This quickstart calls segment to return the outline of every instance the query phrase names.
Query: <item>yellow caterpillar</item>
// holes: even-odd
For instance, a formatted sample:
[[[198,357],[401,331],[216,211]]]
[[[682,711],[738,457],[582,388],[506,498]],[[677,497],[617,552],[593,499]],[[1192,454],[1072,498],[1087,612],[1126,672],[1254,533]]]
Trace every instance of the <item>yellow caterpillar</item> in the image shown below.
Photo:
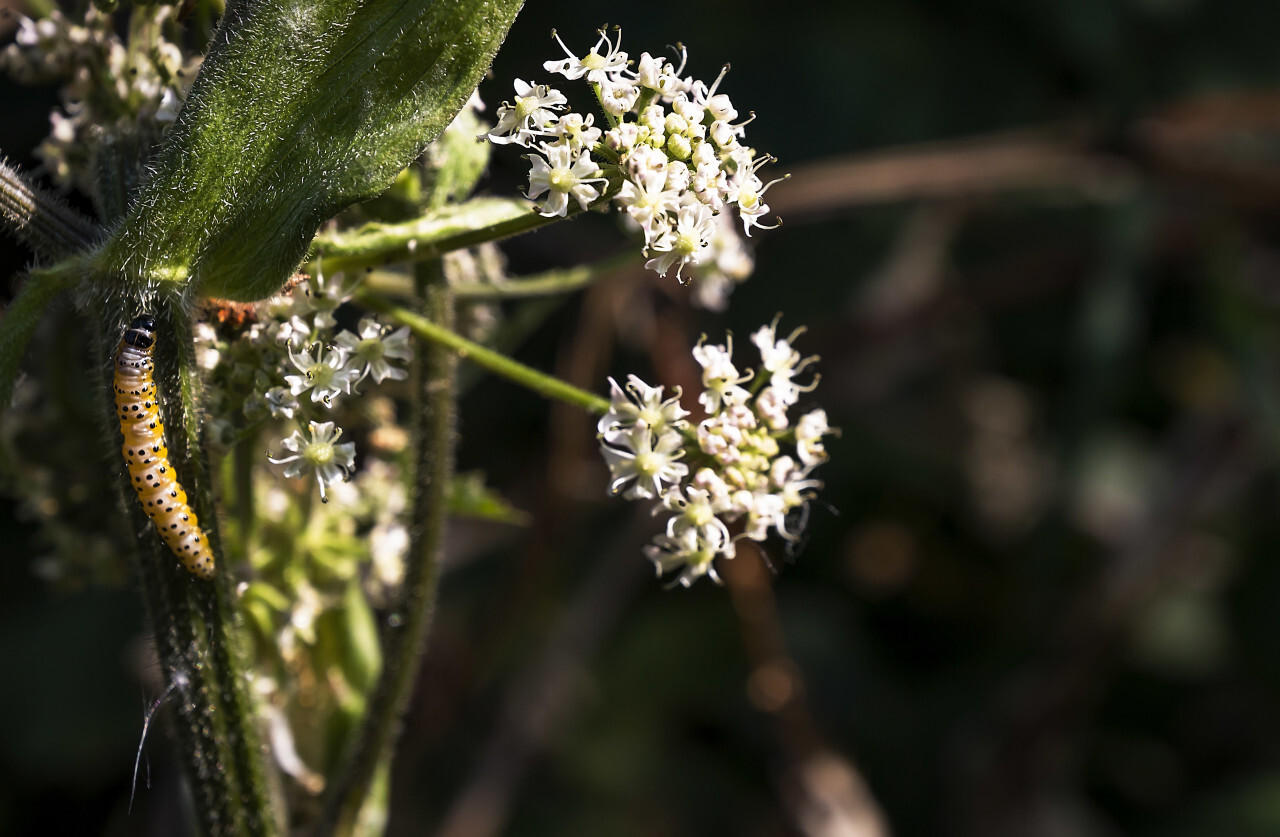
[[[153,316],[142,314],[135,318],[125,332],[115,354],[114,390],[121,430],[124,437],[123,452],[131,481],[145,512],[152,521],[162,538],[188,571],[205,581],[215,576],[214,560],[207,537],[199,525],[197,516],[187,503],[187,495],[176,479],[164,440],[164,427],[159,418],[153,372],[153,359],[156,325]]]

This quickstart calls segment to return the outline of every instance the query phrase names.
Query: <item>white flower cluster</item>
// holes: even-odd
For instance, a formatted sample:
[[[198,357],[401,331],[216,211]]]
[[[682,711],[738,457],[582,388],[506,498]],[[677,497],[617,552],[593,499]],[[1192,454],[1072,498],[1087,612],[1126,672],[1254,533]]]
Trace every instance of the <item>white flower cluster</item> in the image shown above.
[[[685,417],[691,414],[679,405],[680,391],[665,400],[663,386],[653,387],[630,375],[625,390],[611,379],[610,409],[598,422],[602,452],[611,472],[610,492],[631,499],[659,501],[654,511],[671,513],[664,531],[645,551],[659,574],[679,571],[676,581],[686,587],[705,574],[718,581],[713,564],[716,557],[733,558],[738,540],[765,541],[773,532],[791,544],[799,539],[807,505],[822,484],[810,475],[827,457],[822,438],[831,433],[824,410],[816,409],[800,416],[793,427],[789,410],[818,383],[818,375],[802,385],[795,378],[818,358],[803,358],[791,345],[802,329],[781,340],[776,336],[776,322],[753,333],[752,340],[761,353],[759,369],[741,374],[733,362],[732,340],[711,347],[701,341],[692,353],[703,370],[700,403],[708,416],[693,429]]]
[[[603,31],[588,56],[579,58],[560,41],[567,57],[546,62],[543,68],[572,80],[587,80],[603,113],[605,126],[595,126],[594,115],[570,111],[567,97],[554,87],[515,80],[515,100],[498,108],[498,124],[486,135],[492,143],[514,143],[532,150],[529,199],[538,199],[542,214],[565,216],[571,198],[583,209],[607,194],[644,235],[646,266],[664,276],[674,267],[678,280],[685,282],[684,268],[707,283],[697,297],[707,307],[722,308],[726,292],[752,270],[751,259],[726,212],[734,209],[747,236],[770,211],[762,196],[775,181],[764,183],[758,169],[774,159],[743,144],[745,124],[727,95],[716,91],[725,71],[711,84],[682,75],[687,58],[682,47],[679,67],[644,52],[633,66],[619,41]]]
[[[124,44],[116,33],[112,16],[87,3],[82,22],[72,21],[56,8],[40,20],[18,15],[19,28],[12,43],[0,53],[0,66],[22,83],[40,83],[66,78],[61,94],[62,104],[50,113],[51,132],[37,152],[56,181],[65,186],[86,174],[93,128],[127,120],[143,124],[165,125],[174,121],[182,104],[184,75],[195,67],[177,45],[165,39],[162,33],[175,14],[176,7],[160,4],[135,6],[131,14],[151,16],[144,27],[135,20],[130,31],[147,34],[146,42]]]
[[[354,464],[354,444],[337,442],[343,431],[334,421],[312,421],[317,412],[330,410],[341,396],[357,394],[356,385],[370,377],[375,382],[406,379],[407,373],[401,365],[413,356],[407,327],[391,332],[372,317],[362,318],[355,333],[343,330],[328,345],[319,338],[337,327],[333,312],[352,295],[339,274],[333,277],[319,276],[264,305],[262,319],[252,325],[240,339],[246,346],[237,347],[235,361],[242,369],[231,376],[250,380],[251,394],[244,400],[243,413],[248,420],[269,417],[307,422],[307,432],[297,429],[281,442],[287,454],[269,458],[273,464],[286,465],[284,476],[295,477],[313,473],[325,502],[329,486],[348,475]],[[213,329],[196,332],[197,360],[204,369],[214,368],[219,361]]]

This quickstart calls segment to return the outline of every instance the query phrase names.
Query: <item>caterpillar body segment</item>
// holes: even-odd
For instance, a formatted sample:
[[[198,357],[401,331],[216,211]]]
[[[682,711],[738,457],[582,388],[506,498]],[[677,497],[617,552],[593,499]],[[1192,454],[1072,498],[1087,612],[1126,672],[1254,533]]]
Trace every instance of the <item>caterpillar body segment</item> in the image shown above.
[[[207,536],[199,525],[198,518],[187,502],[187,495],[177,480],[164,439],[164,428],[158,414],[157,391],[153,374],[156,323],[152,316],[144,314],[135,318],[123,335],[115,355],[114,386],[117,414],[124,439],[123,452],[131,483],[147,516],[151,519],[161,537],[188,571],[205,581],[215,576],[214,560]]]

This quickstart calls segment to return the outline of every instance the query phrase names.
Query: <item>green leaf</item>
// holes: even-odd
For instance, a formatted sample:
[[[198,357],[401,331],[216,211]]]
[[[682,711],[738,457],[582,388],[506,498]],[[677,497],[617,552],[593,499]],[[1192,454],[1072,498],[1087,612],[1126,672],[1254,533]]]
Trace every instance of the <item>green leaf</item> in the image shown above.
[[[521,526],[528,526],[530,517],[527,512],[517,509],[496,491],[485,485],[485,475],[477,471],[460,474],[456,474],[450,484],[448,502],[450,514],[457,517],[471,518]]]
[[[190,282],[198,293],[240,300],[260,299],[276,291],[301,260],[318,226],[346,206],[380,193],[449,123],[481,80],[523,0],[234,0],[228,6],[192,91],[131,213],[102,250],[98,267],[138,282]]]
[[[382,665],[381,647],[378,634],[377,620],[364,593],[359,579],[353,578],[347,585],[343,595],[342,606],[338,611],[342,620],[341,632],[342,650],[341,668],[347,680],[364,697],[371,690]]]

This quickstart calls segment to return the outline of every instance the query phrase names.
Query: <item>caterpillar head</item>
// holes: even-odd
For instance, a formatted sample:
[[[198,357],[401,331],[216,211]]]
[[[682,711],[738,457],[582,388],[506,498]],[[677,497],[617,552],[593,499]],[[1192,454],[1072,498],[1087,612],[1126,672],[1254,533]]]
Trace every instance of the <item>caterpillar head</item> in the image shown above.
[[[148,349],[154,344],[156,324],[154,316],[148,314],[139,314],[131,323],[124,336],[124,343],[142,349]]]

